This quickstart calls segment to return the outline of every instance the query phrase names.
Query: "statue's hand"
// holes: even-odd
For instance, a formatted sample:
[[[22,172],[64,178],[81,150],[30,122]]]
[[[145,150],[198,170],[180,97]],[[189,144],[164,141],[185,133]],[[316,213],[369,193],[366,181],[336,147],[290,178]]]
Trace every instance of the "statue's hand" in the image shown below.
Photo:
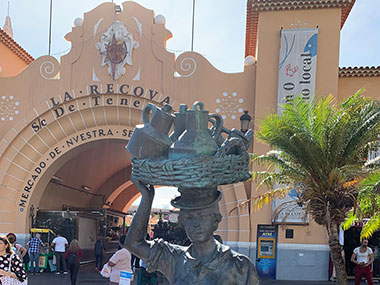
[[[145,184],[140,181],[133,178],[131,180],[136,186],[140,192],[143,197],[147,197],[153,200],[155,193],[155,191],[153,185],[147,184]]]

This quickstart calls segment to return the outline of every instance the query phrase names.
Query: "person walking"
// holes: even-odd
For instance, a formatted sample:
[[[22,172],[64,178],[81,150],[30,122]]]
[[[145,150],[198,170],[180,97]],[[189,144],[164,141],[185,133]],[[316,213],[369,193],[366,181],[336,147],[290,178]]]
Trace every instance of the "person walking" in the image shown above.
[[[126,238],[126,235],[122,235],[119,240],[119,245],[120,249],[114,253],[114,254],[110,259],[107,264],[112,268],[110,278],[110,285],[118,285],[120,280],[120,271],[132,272],[131,265],[131,253],[124,247],[124,243]]]
[[[30,240],[27,244],[28,248],[29,247],[30,265],[30,269],[32,276],[34,273],[38,274],[39,272],[39,261],[40,247],[43,246],[43,243],[41,239],[41,235],[38,233],[36,233],[35,237]]]
[[[13,233],[8,233],[7,236],[9,242],[10,242],[13,252],[18,255],[23,262],[24,263],[26,263],[26,261],[24,261],[24,258],[27,254],[28,253],[26,248],[16,242],[17,238],[15,234]]]
[[[67,270],[67,266],[64,258],[64,254],[68,245],[68,240],[64,237],[62,237],[60,233],[58,233],[56,238],[53,239],[51,246],[54,248],[56,260],[56,265],[57,269],[56,274],[61,274],[62,269],[64,274],[68,274]]]
[[[23,263],[19,256],[13,252],[11,244],[6,236],[0,236],[0,284],[2,279],[16,279],[21,282],[24,282],[27,278],[27,276],[23,266]],[[8,282],[8,284],[12,284],[10,280],[3,280],[4,282]]]
[[[355,263],[356,264],[355,271],[355,285],[360,285],[362,277],[365,276],[365,277],[367,281],[368,285],[374,285],[372,273],[371,266],[374,260],[374,255],[372,250],[368,245],[368,241],[367,239],[363,239],[360,247],[355,248],[351,257],[351,262]]]
[[[96,262],[96,271],[100,271],[102,269],[103,263],[103,256],[105,253],[105,246],[103,240],[101,236],[99,236],[94,246],[94,251]]]
[[[67,260],[67,263],[70,274],[71,285],[75,285],[76,283],[77,277],[79,270],[81,258],[83,257],[83,252],[80,248],[79,244],[79,240],[73,239],[70,244],[69,248],[66,252],[63,259]]]

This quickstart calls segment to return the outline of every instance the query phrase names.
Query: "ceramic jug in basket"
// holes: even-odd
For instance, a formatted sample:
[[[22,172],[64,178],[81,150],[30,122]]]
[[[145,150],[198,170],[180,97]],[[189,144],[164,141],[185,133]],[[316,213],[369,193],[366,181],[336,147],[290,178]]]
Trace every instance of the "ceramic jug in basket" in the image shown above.
[[[179,111],[174,113],[175,118],[174,121],[174,130],[173,132],[170,136],[171,141],[174,143],[182,134],[184,132],[186,128],[186,124],[187,116],[186,112],[188,108],[188,106],[184,104],[180,104]]]
[[[224,153],[228,155],[228,154],[239,155],[247,151],[252,141],[253,137],[253,131],[252,129],[248,130],[245,134],[239,130],[238,130],[234,128],[229,132],[229,134],[228,138],[224,141],[220,148],[219,148],[217,156],[218,156]]]
[[[221,118],[217,120],[218,124],[212,137],[208,128],[209,112],[204,109],[204,104],[198,101],[194,103],[192,110],[187,110],[186,130],[171,147],[169,153],[169,159],[191,158],[197,156],[213,156],[218,149],[218,145],[215,141],[215,137],[219,136],[223,126]]]
[[[174,117],[171,113],[172,109],[170,105],[166,104],[161,108],[158,107],[150,103],[148,103],[143,110],[142,116],[144,124],[142,125],[137,125],[127,146],[127,150],[135,157],[141,159],[147,158],[152,159],[164,159],[168,158],[168,154],[171,143],[171,141],[168,134],[173,122]],[[151,121],[149,116],[151,111],[153,114]]]
[[[223,133],[227,134],[227,138],[231,131],[224,127],[222,129],[218,136],[215,136],[215,133],[218,129],[218,127],[221,123],[223,126],[223,118],[218,114],[210,114],[209,116],[209,120],[208,120],[212,125],[209,129],[209,131],[211,135],[219,146],[221,146],[225,140],[225,137],[221,134]]]

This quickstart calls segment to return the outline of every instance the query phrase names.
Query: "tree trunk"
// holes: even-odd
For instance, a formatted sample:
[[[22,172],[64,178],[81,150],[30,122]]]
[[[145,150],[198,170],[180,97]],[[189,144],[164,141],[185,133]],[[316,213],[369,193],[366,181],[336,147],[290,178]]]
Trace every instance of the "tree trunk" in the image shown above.
[[[337,225],[333,222],[332,222],[327,226],[328,228],[329,244],[330,253],[332,258],[333,266],[335,267],[337,283],[339,285],[347,285],[347,274],[345,268],[345,264],[341,251],[341,246],[339,242],[339,230]]]

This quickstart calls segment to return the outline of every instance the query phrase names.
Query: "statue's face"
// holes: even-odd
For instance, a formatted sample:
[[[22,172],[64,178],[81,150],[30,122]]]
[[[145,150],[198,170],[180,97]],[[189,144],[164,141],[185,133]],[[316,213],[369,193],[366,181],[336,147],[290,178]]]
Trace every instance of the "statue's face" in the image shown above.
[[[201,243],[206,241],[213,237],[213,233],[216,229],[218,223],[210,207],[205,209],[193,210],[181,210],[180,217],[181,221],[190,240],[194,243]]]

